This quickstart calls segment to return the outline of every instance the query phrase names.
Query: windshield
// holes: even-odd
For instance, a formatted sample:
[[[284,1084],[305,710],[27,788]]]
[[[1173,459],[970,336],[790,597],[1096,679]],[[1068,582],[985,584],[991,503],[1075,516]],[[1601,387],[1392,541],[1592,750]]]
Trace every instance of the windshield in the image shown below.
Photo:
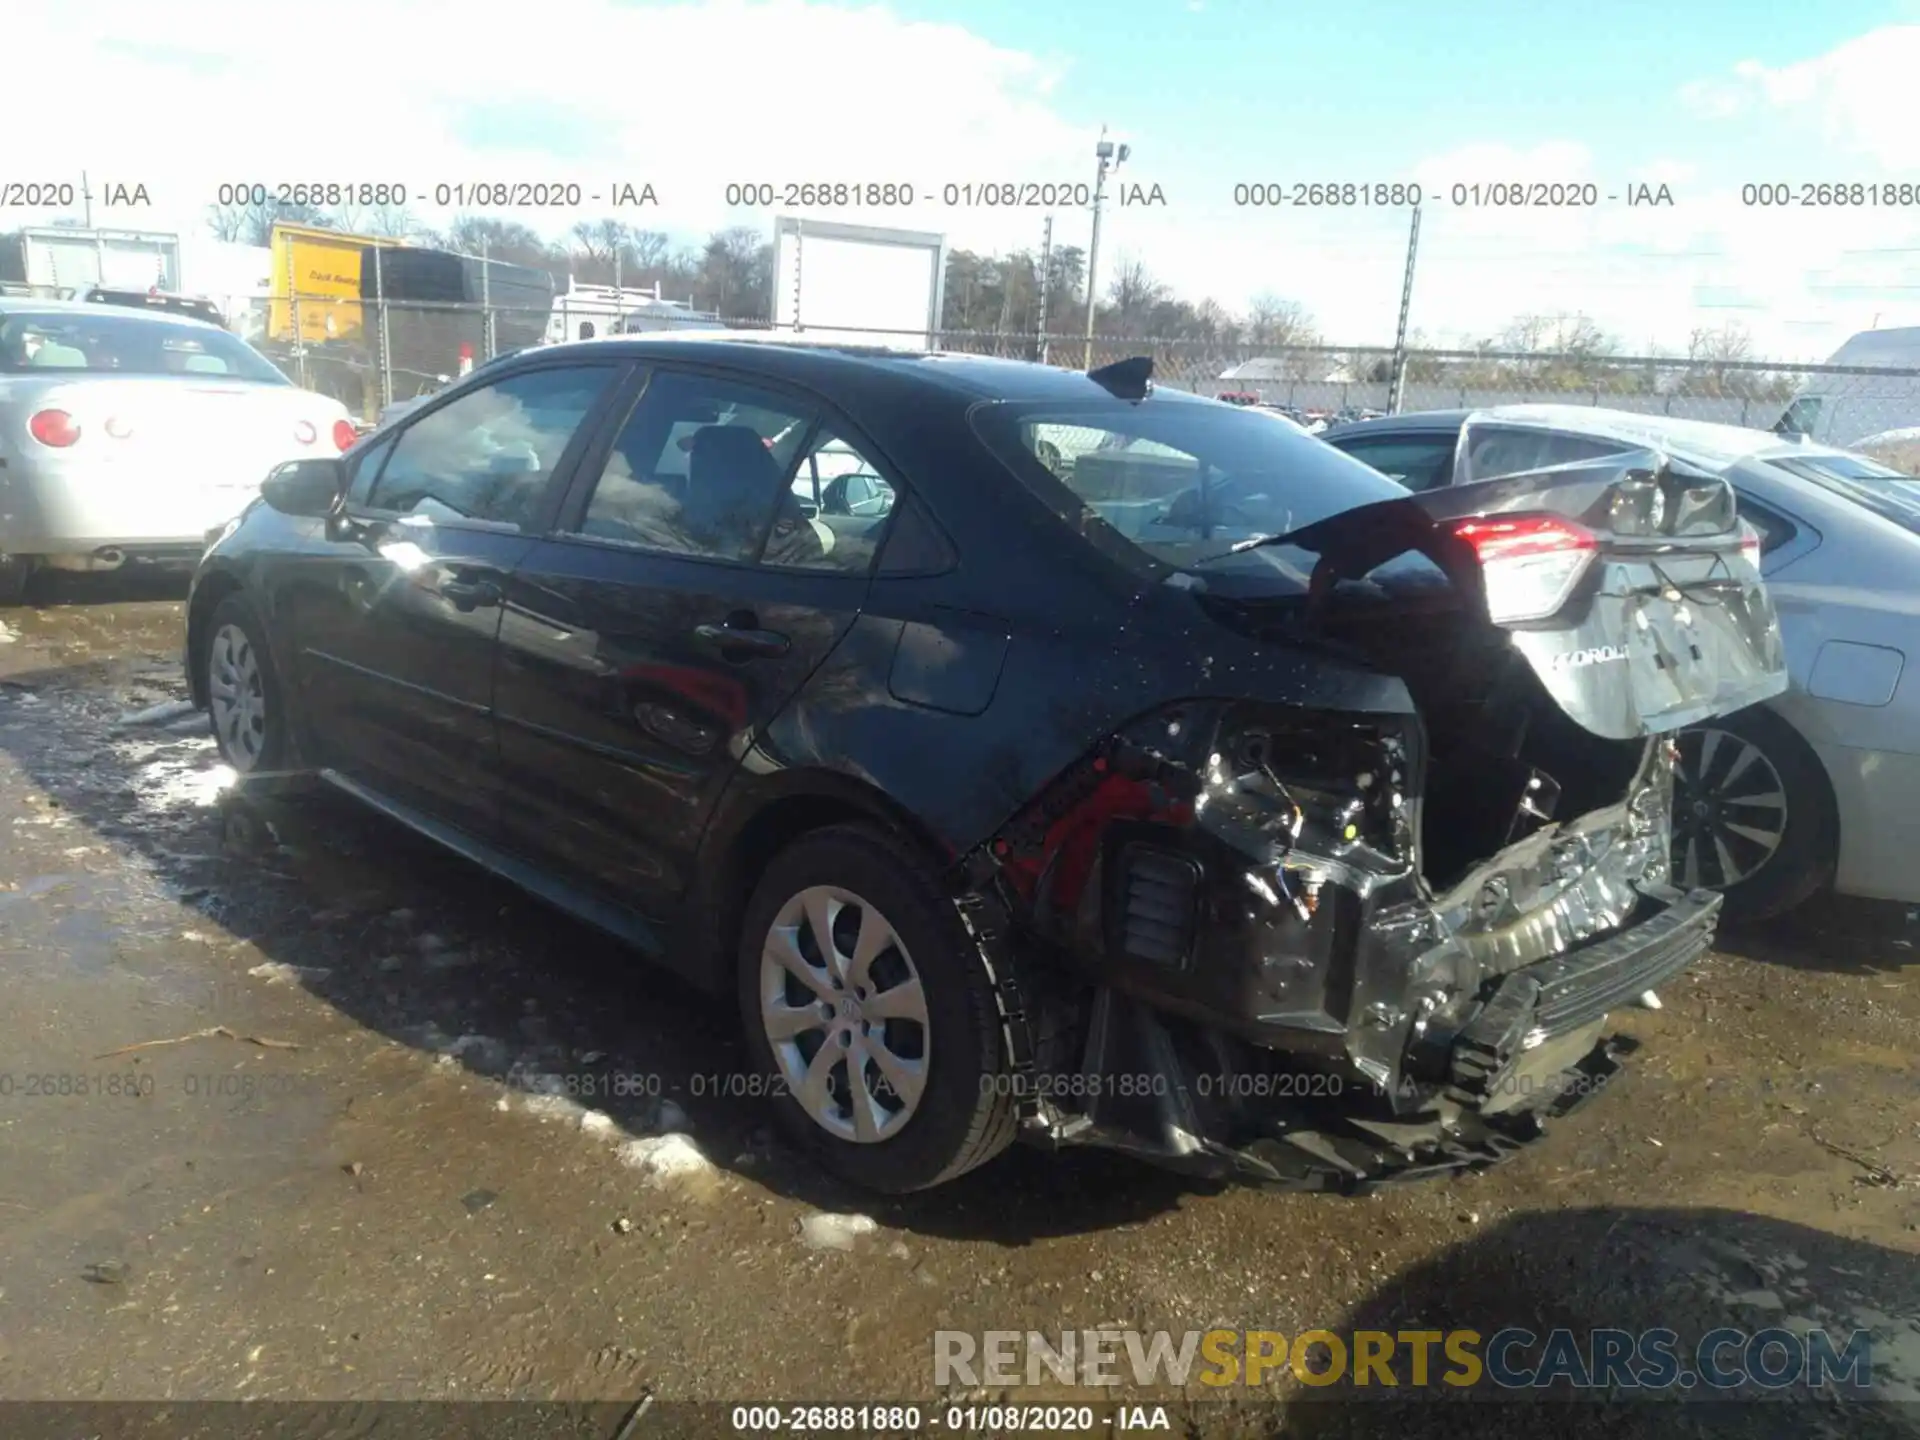
[[[1286,533],[1358,506],[1408,495],[1406,488],[1308,434],[1265,414],[1162,392],[1144,402],[1109,401],[1067,406],[1003,403],[978,407],[973,416],[982,441],[1068,521],[1116,535],[1155,560],[1181,569],[1206,563],[1243,544]]]
[[[68,372],[214,377],[283,386],[292,383],[263,356],[232,334],[200,325],[91,312],[0,313],[0,373],[29,374]]]
[[[1770,461],[1772,466],[1848,499],[1905,528],[1920,534],[1920,479],[1858,456],[1846,454],[1784,456]]]

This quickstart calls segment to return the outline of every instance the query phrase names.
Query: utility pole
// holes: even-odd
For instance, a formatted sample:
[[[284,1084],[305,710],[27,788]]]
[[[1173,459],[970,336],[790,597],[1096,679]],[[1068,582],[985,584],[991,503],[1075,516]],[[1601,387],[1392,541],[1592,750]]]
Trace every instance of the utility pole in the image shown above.
[[[92,196],[87,173],[83,169],[82,176],[82,192],[84,207],[84,223],[86,228],[91,229],[93,225]]]
[[[1130,156],[1130,146],[1125,144],[1116,145],[1106,138],[1107,128],[1103,125],[1100,138],[1096,145],[1097,171],[1092,203],[1092,221],[1087,270],[1086,338],[1084,368],[1092,370],[1097,297],[1097,265],[1104,184],[1110,169],[1116,169]]]
[[[1038,289],[1038,316],[1036,332],[1036,357],[1039,363],[1048,363],[1048,341],[1053,217],[1050,213],[1045,219]]]
[[[1406,340],[1420,224],[1420,207],[1416,204],[1413,208],[1394,349],[1388,410],[1391,415],[1400,413],[1403,400],[1407,359]]]

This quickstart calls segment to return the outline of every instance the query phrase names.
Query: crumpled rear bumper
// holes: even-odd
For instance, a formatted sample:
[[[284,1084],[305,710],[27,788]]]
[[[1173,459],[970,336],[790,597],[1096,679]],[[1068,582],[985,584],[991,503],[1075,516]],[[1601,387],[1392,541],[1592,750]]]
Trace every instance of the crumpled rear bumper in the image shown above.
[[[1710,946],[1722,898],[1711,892],[1645,886],[1646,914],[1623,930],[1489,980],[1475,1001],[1445,1027],[1427,1026],[1412,1036],[1396,1078],[1384,1086],[1328,1064],[1314,1067],[1107,988],[1096,999],[1082,1073],[1072,1079],[1074,1113],[1045,1120],[1029,1132],[1055,1145],[1097,1145],[1196,1175],[1291,1188],[1354,1192],[1442,1173],[1486,1169],[1541,1137],[1548,1122],[1574,1110],[1606,1085],[1630,1043],[1602,1036],[1606,1014],[1675,977]]]

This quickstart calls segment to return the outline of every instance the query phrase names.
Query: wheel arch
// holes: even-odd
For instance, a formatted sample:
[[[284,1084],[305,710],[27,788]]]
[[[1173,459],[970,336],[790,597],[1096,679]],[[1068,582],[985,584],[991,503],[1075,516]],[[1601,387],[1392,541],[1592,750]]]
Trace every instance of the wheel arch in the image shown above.
[[[1823,846],[1822,861],[1828,868],[1837,864],[1840,849],[1843,820],[1839,808],[1837,787],[1827,762],[1820,749],[1809,740],[1793,720],[1771,704],[1762,704],[1754,709],[1791,738],[1790,742],[1798,745],[1820,783],[1818,801],[1821,808]]]
[[[730,987],[744,913],[756,883],[774,857],[808,833],[837,825],[863,824],[882,832],[922,861],[937,876],[957,858],[931,828],[878,787],[858,777],[823,769],[785,771],[730,786],[701,844],[695,880],[683,918],[679,949],[687,958],[687,979],[718,993]]]
[[[206,709],[208,702],[205,674],[206,648],[210,642],[207,625],[218,605],[228,597],[244,590],[244,585],[238,576],[223,568],[205,573],[194,587],[189,603],[186,625],[185,661],[190,697],[197,708]]]

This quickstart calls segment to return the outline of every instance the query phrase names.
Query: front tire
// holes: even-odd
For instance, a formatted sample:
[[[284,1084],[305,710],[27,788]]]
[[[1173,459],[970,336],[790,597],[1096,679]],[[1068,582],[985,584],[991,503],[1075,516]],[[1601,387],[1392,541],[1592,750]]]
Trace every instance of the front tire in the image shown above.
[[[1717,889],[1724,895],[1723,916],[1734,923],[1770,918],[1798,906],[1831,881],[1837,856],[1838,820],[1831,789],[1816,754],[1787,722],[1769,710],[1755,707],[1685,730],[1679,737],[1680,758],[1675,771],[1672,871],[1677,884]]]
[[[243,781],[277,775],[284,770],[288,754],[287,717],[282,693],[265,640],[265,628],[244,598],[236,594],[221,600],[208,621],[209,638],[204,659],[204,679],[213,734],[223,760]]]
[[[24,603],[29,582],[38,566],[37,556],[0,554],[0,606],[13,607]]]
[[[829,1171],[863,1188],[894,1195],[936,1186],[996,1157],[1014,1138],[1014,1111],[991,983],[952,904],[900,843],[864,826],[837,826],[805,835],[768,865],[746,910],[738,959],[738,994],[748,1050],[787,1136]]]

